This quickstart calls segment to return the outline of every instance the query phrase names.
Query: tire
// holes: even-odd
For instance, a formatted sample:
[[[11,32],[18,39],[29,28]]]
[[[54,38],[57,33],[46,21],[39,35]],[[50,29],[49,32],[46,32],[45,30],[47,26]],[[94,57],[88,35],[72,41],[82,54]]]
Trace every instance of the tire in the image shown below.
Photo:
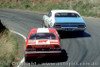
[[[67,54],[65,50],[63,50],[62,49],[61,53],[60,57],[61,55],[61,60],[65,61],[67,58]]]
[[[43,21],[42,27],[45,28],[47,27],[45,25]]]
[[[66,53],[66,51],[64,50],[61,51],[61,56],[64,57]]]
[[[25,57],[25,63],[29,63],[30,61],[31,60],[27,57]]]

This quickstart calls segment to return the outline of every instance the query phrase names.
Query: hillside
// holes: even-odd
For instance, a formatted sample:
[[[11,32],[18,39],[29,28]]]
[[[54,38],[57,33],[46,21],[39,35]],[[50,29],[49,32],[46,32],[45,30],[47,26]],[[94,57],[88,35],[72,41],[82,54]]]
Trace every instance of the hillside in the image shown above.
[[[53,9],[72,9],[78,11],[81,15],[86,16],[100,17],[100,0],[1,0],[0,4],[0,8],[4,8],[19,9],[33,10],[38,11],[47,12]]]
[[[0,67],[11,67],[11,63],[14,61],[15,56],[17,52],[18,46],[17,40],[16,39],[14,35],[13,37],[13,35],[1,22],[0,20]]]

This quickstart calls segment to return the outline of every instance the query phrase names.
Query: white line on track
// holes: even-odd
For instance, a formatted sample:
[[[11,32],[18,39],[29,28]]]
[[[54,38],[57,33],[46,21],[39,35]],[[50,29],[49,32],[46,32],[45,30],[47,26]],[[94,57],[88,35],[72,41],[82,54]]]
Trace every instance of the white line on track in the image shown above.
[[[19,35],[24,38],[25,42],[26,41],[26,37],[18,32],[11,30],[10,31],[12,32]]]
[[[19,35],[20,36],[24,38],[24,39],[26,43],[26,37],[18,32],[11,30],[10,31],[12,32]],[[23,64],[25,59],[24,60],[24,56],[23,59],[22,59],[17,67],[19,67]]]

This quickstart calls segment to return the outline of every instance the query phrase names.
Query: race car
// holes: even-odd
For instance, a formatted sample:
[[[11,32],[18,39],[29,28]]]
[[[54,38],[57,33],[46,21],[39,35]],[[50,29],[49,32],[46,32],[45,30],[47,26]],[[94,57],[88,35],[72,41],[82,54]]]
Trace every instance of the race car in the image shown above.
[[[36,58],[40,58],[48,56],[60,56],[62,52],[61,49],[59,37],[59,35],[55,29],[51,28],[35,28],[31,30],[30,31],[26,42],[25,49],[25,61],[26,63],[29,59],[29,58],[33,57],[34,59],[33,60]]]
[[[54,28],[59,31],[80,31],[84,32],[86,28],[86,23],[85,22],[77,11],[71,10],[51,10],[48,15],[44,15],[43,18],[43,27],[52,28]]]

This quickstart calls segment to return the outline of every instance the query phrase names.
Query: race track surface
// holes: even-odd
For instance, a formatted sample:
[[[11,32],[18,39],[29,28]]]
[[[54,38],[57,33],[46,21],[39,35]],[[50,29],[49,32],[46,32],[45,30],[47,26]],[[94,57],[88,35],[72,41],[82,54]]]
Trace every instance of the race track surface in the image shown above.
[[[100,18],[90,18],[84,17],[84,19],[87,25],[87,29],[86,30],[83,34],[75,32],[60,32],[61,39],[61,43],[62,49],[64,49],[65,50],[67,55],[69,56],[67,57],[66,55],[66,59],[62,60],[58,60],[56,57],[56,59],[52,59],[52,56],[51,59],[49,58],[38,59],[37,63],[36,65],[32,64],[30,66],[26,63],[20,67],[46,67],[44,66],[51,67],[59,67],[57,66],[62,67],[100,67]],[[45,14],[42,14],[34,12],[27,11],[15,10],[0,9],[0,19],[2,20],[3,24],[7,26],[10,30],[13,30],[18,32],[22,34],[27,37],[28,33],[29,33],[30,29],[40,27],[42,27],[42,21],[43,23],[42,16]],[[41,65],[45,63],[55,63],[52,65]]]

